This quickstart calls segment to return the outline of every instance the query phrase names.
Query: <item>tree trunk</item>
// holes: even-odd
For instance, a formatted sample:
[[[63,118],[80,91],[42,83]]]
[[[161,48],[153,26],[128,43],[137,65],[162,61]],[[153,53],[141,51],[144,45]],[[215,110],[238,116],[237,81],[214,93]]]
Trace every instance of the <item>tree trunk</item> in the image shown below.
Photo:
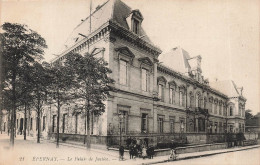
[[[17,71],[13,70],[12,77],[12,83],[11,81],[12,87],[12,97],[13,95],[12,99],[13,103],[11,113],[11,129],[10,144],[13,149],[14,146],[14,141],[15,131],[14,133],[15,129],[15,122],[16,106],[16,86],[15,82],[16,78],[16,72]]]
[[[57,139],[56,148],[59,148],[59,127],[60,113],[60,102],[59,98],[60,100],[59,95],[58,93],[58,96],[57,105],[58,103],[57,108],[58,109],[57,116]]]
[[[91,140],[90,137],[91,139],[90,134],[90,112],[87,106],[87,149],[89,150],[91,147],[91,143],[90,145],[91,142]]]
[[[15,109],[14,106],[11,112],[11,117],[10,132],[10,146],[13,147],[14,147],[14,130],[15,124],[14,119],[15,121],[14,117],[15,119]]]
[[[37,133],[37,143],[40,143],[40,113],[38,109],[37,114],[37,128],[38,126]]]
[[[40,116],[41,118],[40,113],[40,107],[41,109],[40,104],[40,100],[41,102],[40,97],[38,92],[38,96],[37,100],[38,98],[37,102],[38,101],[37,105],[38,103],[37,108],[37,128],[38,126],[37,132],[38,136],[37,137],[37,143],[40,143]]]
[[[10,129],[10,109],[8,112],[8,116],[7,129],[8,135],[9,137]]]
[[[84,136],[84,144],[86,144],[86,138],[87,134],[86,136],[87,130],[87,120],[86,111],[86,107],[85,109],[85,113],[84,117],[85,121],[84,122],[85,126],[84,131],[85,129]]]
[[[24,140],[26,140],[26,130],[28,118],[26,121],[27,113],[27,104],[25,104],[24,115]]]
[[[27,132],[28,136],[30,136],[30,132],[31,120],[31,114],[30,107],[28,107],[28,114],[29,112],[28,121],[28,134]]]

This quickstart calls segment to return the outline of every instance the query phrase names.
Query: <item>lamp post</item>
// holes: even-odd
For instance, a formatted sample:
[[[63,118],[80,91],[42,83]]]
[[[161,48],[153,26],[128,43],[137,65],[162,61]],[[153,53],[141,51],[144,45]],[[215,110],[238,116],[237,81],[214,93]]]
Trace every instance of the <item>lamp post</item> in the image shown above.
[[[119,129],[120,133],[120,145],[121,147],[122,137],[122,131],[121,127],[122,123],[122,118],[123,120],[124,116],[122,113],[118,113],[119,119],[119,127],[120,131]]]

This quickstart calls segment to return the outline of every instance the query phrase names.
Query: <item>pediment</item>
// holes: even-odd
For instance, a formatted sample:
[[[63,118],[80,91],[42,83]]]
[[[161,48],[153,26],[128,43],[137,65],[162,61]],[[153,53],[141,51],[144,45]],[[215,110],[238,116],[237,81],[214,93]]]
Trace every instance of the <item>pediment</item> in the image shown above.
[[[166,83],[167,81],[165,77],[163,76],[159,76],[157,79],[158,82],[161,82]]]
[[[150,66],[154,65],[153,64],[153,62],[149,59],[151,58],[145,57],[143,58],[139,58],[138,61],[139,61]]]
[[[128,47],[118,47],[120,48],[115,48],[115,51],[117,51],[122,54],[129,57],[130,58],[134,58],[135,56],[130,50]]]
[[[169,85],[176,86],[176,82],[173,80],[169,82]]]

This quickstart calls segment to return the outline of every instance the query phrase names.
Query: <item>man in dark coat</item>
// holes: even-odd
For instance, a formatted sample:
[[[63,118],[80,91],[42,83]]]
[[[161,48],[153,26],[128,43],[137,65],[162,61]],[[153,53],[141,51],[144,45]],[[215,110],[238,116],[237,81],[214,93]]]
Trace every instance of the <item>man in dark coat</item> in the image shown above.
[[[124,154],[124,147],[122,146],[120,146],[119,151],[120,156],[119,160],[124,160],[124,156],[123,158]]]

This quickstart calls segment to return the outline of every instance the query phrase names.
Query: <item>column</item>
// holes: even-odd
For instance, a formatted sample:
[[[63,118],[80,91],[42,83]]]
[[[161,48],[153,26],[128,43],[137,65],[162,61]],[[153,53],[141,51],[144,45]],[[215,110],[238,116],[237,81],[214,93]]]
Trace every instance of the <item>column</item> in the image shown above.
[[[195,115],[195,132],[198,132],[198,126],[199,128],[198,121],[198,115]]]

